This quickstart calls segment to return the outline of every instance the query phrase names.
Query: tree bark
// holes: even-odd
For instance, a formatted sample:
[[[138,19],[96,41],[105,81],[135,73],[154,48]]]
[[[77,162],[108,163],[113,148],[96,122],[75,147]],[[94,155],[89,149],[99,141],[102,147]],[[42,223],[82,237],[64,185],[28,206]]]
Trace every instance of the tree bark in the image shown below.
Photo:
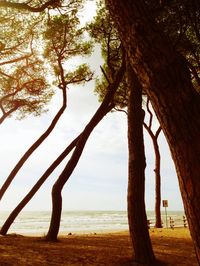
[[[150,13],[147,9],[143,0],[136,0],[138,1],[128,0],[123,1],[117,0],[107,0],[106,2],[110,10],[112,16],[118,27],[122,42],[128,54],[130,62],[151,102],[167,140],[169,145],[176,169],[185,210],[198,261],[200,264],[200,213],[199,209],[200,203],[200,143],[199,139],[200,131],[200,96],[193,87],[189,71],[185,59],[175,51],[167,37],[163,35],[158,26],[153,20]]]
[[[144,112],[142,109],[142,88],[137,79],[136,76],[129,65],[126,69],[128,84],[129,88],[128,111],[128,137],[129,159],[128,189],[128,217],[130,234],[132,241],[134,253],[134,259],[137,263],[141,264],[150,265],[154,265],[155,259],[151,244],[147,223],[147,219],[145,207],[145,201],[144,197],[145,193],[145,172],[146,164],[144,148],[143,131]]]
[[[124,59],[121,67],[116,75],[115,80],[108,87],[108,91],[103,101],[98,109],[90,121],[85,128],[82,134],[70,159],[65,167],[63,171],[53,186],[52,191],[52,212],[50,226],[47,234],[46,239],[50,241],[56,241],[59,230],[60,225],[60,221],[62,209],[62,190],[65,184],[71,175],[77,164],[80,158],[86,143],[91,133],[95,127],[101,120],[113,107],[113,98],[116,91],[120,83],[125,72]]]

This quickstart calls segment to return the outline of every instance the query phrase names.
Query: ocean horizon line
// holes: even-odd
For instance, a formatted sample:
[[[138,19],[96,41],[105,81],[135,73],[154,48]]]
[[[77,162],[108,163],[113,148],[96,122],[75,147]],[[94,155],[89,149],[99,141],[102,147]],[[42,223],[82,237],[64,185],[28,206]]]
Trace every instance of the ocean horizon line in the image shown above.
[[[110,209],[106,210],[102,209],[90,209],[92,210],[88,209],[65,209],[61,211],[64,212],[127,212],[127,210]],[[34,210],[29,209],[31,210],[23,210],[20,212],[50,212],[53,210],[49,209],[50,210],[44,209],[45,210],[41,209],[37,209],[39,210],[33,209]],[[171,209],[167,208],[167,211],[172,212],[184,212],[184,210],[183,209],[179,209],[175,210],[176,209]],[[7,210],[6,209],[0,210],[0,212],[12,212],[14,209],[15,208]],[[146,210],[146,212],[155,212],[155,210]],[[165,212],[165,209],[163,208],[162,207],[161,212]]]
[[[61,211],[64,212],[127,212],[127,210],[118,210],[116,209],[110,210],[96,209],[98,210],[90,209],[92,210],[82,209],[65,209]],[[46,209],[42,210],[43,209],[39,210],[33,209],[34,210],[28,209],[30,210],[23,210],[19,213],[26,212],[49,212],[53,211],[51,209],[49,210],[44,210]],[[171,209],[167,208],[167,212],[186,212],[182,209],[177,209],[179,210]],[[8,209],[0,210],[0,212],[7,212],[11,213],[14,209],[13,207],[13,209],[9,209],[8,211]],[[146,212],[155,212],[155,210],[146,210]],[[165,212],[165,209],[163,208],[162,207],[161,212]]]

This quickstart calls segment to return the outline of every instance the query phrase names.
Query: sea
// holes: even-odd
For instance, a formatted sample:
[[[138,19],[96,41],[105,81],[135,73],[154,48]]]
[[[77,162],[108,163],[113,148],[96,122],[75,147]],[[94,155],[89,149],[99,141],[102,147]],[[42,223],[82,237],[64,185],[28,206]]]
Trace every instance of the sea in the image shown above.
[[[87,233],[97,233],[106,232],[121,231],[128,230],[128,226],[127,211],[63,211],[61,220],[60,229],[60,233],[64,234]],[[45,235],[48,230],[51,217],[51,211],[24,211],[18,216],[10,228],[8,233],[12,233],[28,235]],[[169,227],[173,224],[174,227],[184,227],[184,219],[185,215],[183,211],[169,211],[167,212],[162,212],[161,214],[163,225],[163,227]],[[155,223],[155,216],[153,211],[147,211],[147,218],[150,222],[150,227],[154,227]],[[3,223],[8,216],[10,212],[2,211],[0,213],[0,228],[3,224]]]

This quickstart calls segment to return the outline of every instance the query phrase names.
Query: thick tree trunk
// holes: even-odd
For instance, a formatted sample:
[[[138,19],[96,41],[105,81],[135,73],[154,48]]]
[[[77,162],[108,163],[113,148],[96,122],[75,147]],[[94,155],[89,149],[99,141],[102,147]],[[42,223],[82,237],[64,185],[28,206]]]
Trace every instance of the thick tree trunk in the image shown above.
[[[110,110],[114,107],[112,102],[115,93],[123,77],[125,70],[124,60],[122,65],[117,74],[113,83],[108,86],[108,91],[102,103],[90,121],[87,125],[82,133],[74,151],[71,157],[63,171],[55,183],[52,190],[52,212],[50,225],[49,230],[46,237],[47,240],[54,241],[56,240],[59,231],[61,214],[62,210],[62,190],[65,184],[71,175],[77,164],[80,158],[86,143],[91,133],[95,127]]]
[[[151,16],[146,7],[143,0],[136,0],[138,1],[128,0],[123,1],[117,0],[108,0],[106,1],[111,12],[112,18],[116,21],[123,44],[128,54],[130,62],[146,92],[150,100],[161,125],[169,145],[173,159],[175,164],[184,205],[192,238],[194,243],[198,261],[200,264],[200,213],[199,209],[200,203],[200,143],[199,139],[200,133],[200,96],[193,87],[189,71],[185,60],[175,51],[170,42],[161,32],[150,16]]]
[[[144,197],[145,193],[145,171],[146,165],[144,149],[143,130],[144,111],[142,109],[142,88],[130,66],[126,70],[129,88],[128,113],[128,136],[129,158],[128,190],[128,215],[130,235],[131,236],[134,252],[134,259],[137,263],[142,264],[151,265],[155,265],[155,259],[152,248],[147,224],[147,219],[145,207],[145,201]]]

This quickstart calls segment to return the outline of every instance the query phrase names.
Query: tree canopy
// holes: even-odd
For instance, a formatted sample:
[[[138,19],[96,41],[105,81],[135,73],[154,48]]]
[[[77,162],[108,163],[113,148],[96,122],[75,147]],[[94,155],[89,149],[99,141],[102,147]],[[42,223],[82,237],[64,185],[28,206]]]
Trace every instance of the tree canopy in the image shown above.
[[[47,109],[46,105],[53,95],[53,91],[49,84],[45,78],[47,74],[45,65],[43,60],[42,60],[38,51],[38,44],[36,44],[35,39],[39,38],[39,32],[38,25],[42,19],[38,16],[34,16],[29,14],[24,14],[27,19],[23,20],[20,13],[9,9],[0,9],[1,32],[0,35],[0,80],[1,87],[0,94],[0,106],[2,114],[0,122],[3,122],[5,118],[15,112],[17,113],[18,118],[22,118],[31,113],[37,115],[41,114],[41,112]]]
[[[1,85],[0,96],[0,107],[1,111],[0,124],[9,116],[15,112],[18,118],[22,118],[30,114],[38,115],[47,110],[47,105],[54,93],[54,89],[53,84],[59,87],[63,81],[67,85],[71,83],[78,83],[90,80],[92,74],[86,63],[73,70],[66,70],[66,63],[71,57],[79,55],[88,55],[91,51],[91,43],[82,41],[84,30],[79,27],[78,11],[82,6],[83,1],[48,1],[40,6],[40,2],[36,1],[29,1],[29,4],[25,3],[17,3],[5,1],[1,1],[0,6],[0,16],[1,27],[0,40],[0,81]],[[61,64],[65,63],[65,71]]]

